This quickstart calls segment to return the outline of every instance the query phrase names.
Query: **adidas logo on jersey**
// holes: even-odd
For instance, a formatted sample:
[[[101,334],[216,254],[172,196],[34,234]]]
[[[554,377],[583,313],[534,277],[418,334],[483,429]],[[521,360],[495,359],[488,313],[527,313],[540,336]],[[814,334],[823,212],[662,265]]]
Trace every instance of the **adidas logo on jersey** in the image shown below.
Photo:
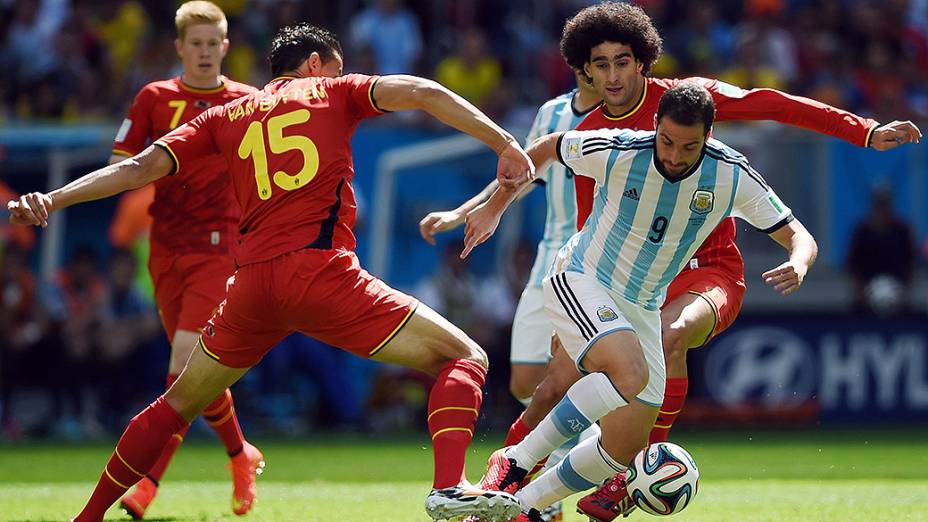
[[[636,188],[632,188],[628,190],[626,190],[623,194],[623,196],[631,199],[635,201],[639,201],[639,194]]]

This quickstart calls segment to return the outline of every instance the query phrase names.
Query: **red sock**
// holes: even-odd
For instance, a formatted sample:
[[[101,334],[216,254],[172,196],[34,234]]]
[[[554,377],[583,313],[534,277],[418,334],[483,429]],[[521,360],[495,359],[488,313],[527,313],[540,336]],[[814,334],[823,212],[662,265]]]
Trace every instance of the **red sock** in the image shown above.
[[[148,473],[169,440],[176,433],[189,425],[161,396],[148,407],[132,419],[119,441],[102,474],[86,506],[74,520],[78,522],[100,522],[108,508],[131,486]]]
[[[165,446],[159,458],[154,465],[148,475],[157,485],[160,482],[169,464],[180,445],[183,441],[188,429],[186,427],[173,435]],[[166,389],[170,388],[177,378],[177,374],[169,374],[167,377]]]
[[[688,388],[688,377],[680,378],[667,378],[665,386],[665,397],[660,409],[657,419],[649,437],[649,443],[664,442],[668,440],[669,432],[682,409],[684,404]]]
[[[435,467],[433,487],[439,489],[456,486],[466,479],[465,466],[466,450],[473,436],[476,421],[483,398],[483,387],[487,371],[482,365],[473,361],[458,359],[445,366],[439,374],[429,396],[428,413],[428,425],[432,440]]]
[[[512,423],[504,442],[504,447],[515,445],[522,441],[532,430],[523,422],[524,412]]]
[[[241,452],[243,448],[244,438],[235,410],[230,390],[227,389],[203,411],[202,415],[223,442],[229,456],[233,456]]]

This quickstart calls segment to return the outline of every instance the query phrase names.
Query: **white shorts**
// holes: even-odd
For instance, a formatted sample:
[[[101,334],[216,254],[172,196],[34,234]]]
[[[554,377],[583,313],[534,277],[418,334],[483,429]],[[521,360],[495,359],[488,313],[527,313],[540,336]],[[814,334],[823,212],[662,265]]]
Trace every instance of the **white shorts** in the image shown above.
[[[529,285],[523,291],[516,310],[512,328],[510,364],[534,364],[543,365],[547,363],[551,357],[550,352],[551,341],[554,329],[544,310],[544,294],[542,288]]]
[[[623,330],[629,330],[635,333],[643,350],[649,372],[648,384],[637,397],[639,401],[658,408],[663,402],[666,372],[661,340],[660,310],[649,311],[610,291],[593,277],[576,272],[560,272],[544,280],[545,310],[565,350],[575,362],[582,375],[588,373],[583,366],[583,359],[593,343],[607,334]]]

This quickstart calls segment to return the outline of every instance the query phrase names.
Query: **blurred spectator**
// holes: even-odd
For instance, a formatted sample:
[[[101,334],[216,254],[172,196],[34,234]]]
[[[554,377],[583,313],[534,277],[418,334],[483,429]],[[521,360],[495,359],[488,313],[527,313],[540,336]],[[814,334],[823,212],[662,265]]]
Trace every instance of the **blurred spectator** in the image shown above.
[[[686,4],[688,23],[683,24],[680,30],[667,35],[668,52],[672,53],[680,61],[679,65],[691,76],[711,77],[715,71],[728,66],[733,58],[735,46],[735,36],[731,27],[719,17],[717,8],[714,2],[706,0],[697,0]]]
[[[798,72],[796,42],[790,32],[780,25],[780,20],[786,18],[786,2],[782,0],[747,0],[745,7],[747,18],[739,27],[738,45],[742,46],[747,42],[752,42],[758,46],[757,60],[762,68],[770,68],[788,84],[796,80]]]
[[[760,42],[752,39],[741,42],[738,49],[736,60],[732,67],[724,71],[719,75],[719,79],[723,81],[745,89],[750,89],[763,87],[779,89],[786,89],[786,80],[773,68],[762,64]]]
[[[121,426],[125,420],[122,416],[130,412],[130,407],[134,406],[132,399],[141,391],[138,385],[136,372],[131,370],[131,360],[138,351],[153,341],[161,333],[159,320],[151,304],[135,286],[136,263],[131,251],[119,249],[113,252],[110,260],[106,288],[101,307],[100,327],[96,330],[97,338],[95,344],[99,351],[95,355],[95,381],[100,392],[101,413],[105,416],[102,423],[106,426]]]
[[[436,272],[422,281],[413,293],[421,301],[441,314],[452,323],[479,341],[485,325],[481,324],[480,317],[476,308],[479,294],[477,280],[468,268],[468,260],[460,258],[461,245],[455,242],[446,244],[443,259],[439,262]]]
[[[373,370],[369,362],[360,360],[349,353],[301,334],[295,333],[286,338],[269,352],[262,362],[261,377],[261,393],[274,397],[273,406],[263,415],[269,415],[274,426],[286,432],[306,425],[331,429],[355,429],[362,425],[364,418],[365,395],[368,390],[368,375]],[[313,415],[312,419],[301,418],[303,410],[310,410]],[[299,390],[298,397],[294,397],[294,390]]]
[[[488,54],[485,36],[481,30],[476,28],[471,28],[461,32],[458,36],[457,48],[455,54],[447,57],[438,64],[435,71],[436,80],[476,105],[482,108],[487,106],[501,81],[502,71],[501,65],[492,55]]]
[[[0,256],[0,411],[0,437],[14,439],[21,435],[22,430],[14,415],[14,391],[30,384],[36,384],[38,375],[44,366],[41,357],[37,357],[36,348],[44,336],[45,326],[41,319],[36,300],[35,280],[28,267],[25,251],[13,243]]]
[[[851,1],[833,0],[694,0],[638,0],[653,18],[665,40],[666,53],[653,68],[654,76],[723,76],[742,86],[778,86],[803,95],[813,95],[858,113],[905,119],[928,116],[928,0]],[[346,70],[387,74],[430,70],[496,117],[517,102],[532,106],[565,90],[574,81],[556,48],[564,19],[590,3],[580,0],[502,3],[486,10],[487,3],[477,0],[449,2],[405,2],[401,0],[367,0],[367,7],[354,15],[353,4],[306,4],[292,0],[225,0],[233,40],[226,71],[236,80],[260,84],[267,78],[266,68],[259,59],[278,27],[306,19],[346,35]],[[9,117],[95,120],[120,117],[131,95],[147,81],[171,75],[175,62],[170,3],[130,0],[95,2],[83,0],[0,0],[0,63],[9,73],[0,79],[0,119]],[[491,58],[488,48],[507,50],[497,58]],[[450,56],[442,51],[456,49]]]
[[[351,51],[360,54],[367,50],[373,53],[375,69],[373,72],[380,74],[414,73],[422,48],[422,44],[418,20],[415,14],[403,7],[401,0],[374,0],[373,5],[363,10],[353,18],[350,25],[349,36]]]
[[[148,211],[154,199],[155,191],[154,183],[120,195],[118,201],[116,211],[109,228],[109,238],[111,245],[121,249],[127,249],[133,253],[136,263],[136,285],[148,302],[153,302],[153,285],[148,267],[149,253],[149,236],[152,220]]]
[[[874,189],[872,195],[871,212],[855,228],[851,240],[848,255],[848,269],[852,278],[855,310],[887,315],[905,311],[910,303],[909,291],[912,283],[917,255],[917,249],[910,226],[894,213],[892,195],[889,187],[881,186]]]
[[[0,254],[8,244],[13,243],[26,250],[31,249],[35,242],[35,233],[33,227],[28,227],[14,226],[9,223],[9,213],[5,206],[0,206]],[[16,199],[20,196],[15,192],[0,179],[0,201],[7,201]]]
[[[4,47],[7,71],[12,73],[24,86],[53,71],[56,64],[56,55],[54,51],[54,39],[67,13],[69,0],[16,0],[13,6],[12,18]]]
[[[93,367],[100,327],[103,322],[107,289],[105,282],[98,272],[97,254],[91,245],[83,245],[76,247],[69,263],[57,274],[46,292],[43,300],[56,334],[59,351],[50,363],[55,397],[55,434],[67,438],[81,438],[87,435],[94,435],[99,430],[88,407],[86,396],[93,381]]]

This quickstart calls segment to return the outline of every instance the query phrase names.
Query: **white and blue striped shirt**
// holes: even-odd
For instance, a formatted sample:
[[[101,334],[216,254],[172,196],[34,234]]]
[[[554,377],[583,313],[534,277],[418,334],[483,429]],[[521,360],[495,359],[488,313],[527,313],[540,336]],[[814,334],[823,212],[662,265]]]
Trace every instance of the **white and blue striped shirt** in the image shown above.
[[[664,299],[666,288],[718,223],[728,216],[740,217],[764,232],[772,232],[792,220],[792,214],[742,154],[711,138],[707,140],[701,160],[678,178],[668,179],[655,166],[655,132],[604,129],[592,131],[570,131],[561,136],[557,147],[560,160],[577,174],[594,178],[599,188],[595,196],[592,212],[583,229],[571,238],[560,254],[564,270],[595,274],[598,281],[627,300],[650,310],[659,308]]]
[[[544,278],[558,251],[576,231],[576,218],[577,214],[573,174],[561,164],[554,163],[537,173],[537,177],[545,183],[546,200],[547,204],[545,226],[543,236],[538,246],[536,257],[527,285],[540,287]],[[576,89],[544,103],[536,114],[533,124],[526,138],[526,147],[538,138],[554,132],[573,130],[589,112],[577,113],[573,106],[573,100],[577,93]]]

